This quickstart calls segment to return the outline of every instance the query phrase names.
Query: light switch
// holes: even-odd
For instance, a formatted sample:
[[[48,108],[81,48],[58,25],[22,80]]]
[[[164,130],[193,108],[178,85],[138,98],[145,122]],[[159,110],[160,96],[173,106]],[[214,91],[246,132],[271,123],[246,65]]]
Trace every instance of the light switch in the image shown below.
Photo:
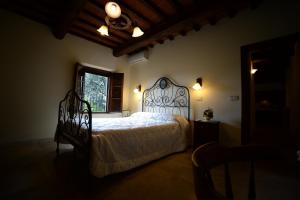
[[[234,95],[229,97],[230,101],[239,101],[239,96],[238,95]]]

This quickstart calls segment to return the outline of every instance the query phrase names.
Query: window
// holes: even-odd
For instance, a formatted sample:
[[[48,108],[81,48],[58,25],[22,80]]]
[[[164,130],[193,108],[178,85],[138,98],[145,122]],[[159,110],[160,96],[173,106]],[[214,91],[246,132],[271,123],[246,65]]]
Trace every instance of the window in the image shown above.
[[[105,112],[122,112],[122,98],[124,73],[115,73],[94,68],[87,67],[77,63],[77,67],[75,77],[75,89],[82,99],[88,101],[91,107],[91,111],[94,113]]]
[[[96,74],[85,72],[83,78],[82,84],[84,85],[82,86],[83,92],[83,99],[89,102],[91,107],[92,112],[107,112],[108,90],[108,77]]]

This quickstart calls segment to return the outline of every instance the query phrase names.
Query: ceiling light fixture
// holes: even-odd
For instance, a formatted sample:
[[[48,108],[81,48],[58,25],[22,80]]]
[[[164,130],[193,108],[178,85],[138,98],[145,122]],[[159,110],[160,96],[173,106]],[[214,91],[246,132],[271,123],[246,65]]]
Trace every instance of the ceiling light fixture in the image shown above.
[[[105,23],[107,24],[100,25],[102,26],[98,29],[96,30],[103,36],[109,36],[109,28],[111,29],[122,30],[129,29],[131,26],[133,24],[131,19],[126,15],[121,13],[121,9],[119,5],[115,2],[107,2],[105,6],[105,11],[107,15],[105,18]],[[141,29],[140,27],[136,26],[133,29],[132,37],[139,37],[143,35],[144,33]]]

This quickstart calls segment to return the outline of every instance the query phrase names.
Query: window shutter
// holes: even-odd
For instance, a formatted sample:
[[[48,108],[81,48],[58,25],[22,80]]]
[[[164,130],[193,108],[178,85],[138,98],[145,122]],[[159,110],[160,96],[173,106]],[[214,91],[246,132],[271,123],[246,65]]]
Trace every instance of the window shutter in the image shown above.
[[[109,112],[121,112],[122,110],[123,89],[124,75],[123,73],[112,73],[110,77],[109,97]]]
[[[74,74],[74,83],[73,88],[82,99],[83,96],[83,91],[82,87],[84,80],[84,66],[80,65],[82,64],[77,63],[76,66]]]

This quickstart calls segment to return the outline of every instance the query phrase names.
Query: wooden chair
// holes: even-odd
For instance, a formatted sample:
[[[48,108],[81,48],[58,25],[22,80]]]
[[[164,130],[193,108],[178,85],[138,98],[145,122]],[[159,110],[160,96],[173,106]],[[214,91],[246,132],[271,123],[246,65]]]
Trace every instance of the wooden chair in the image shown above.
[[[255,180],[254,161],[257,160],[274,159],[278,158],[280,154],[278,148],[262,145],[249,145],[234,147],[229,148],[215,143],[208,143],[199,147],[193,152],[192,156],[194,179],[195,189],[196,195],[198,200],[232,200],[234,197],[232,189],[231,179],[228,162],[237,161],[250,161],[250,170],[249,179],[248,198],[250,200],[254,200],[256,197],[255,184]],[[225,196],[216,190],[214,186],[213,180],[211,176],[211,169],[224,164],[224,178]]]

